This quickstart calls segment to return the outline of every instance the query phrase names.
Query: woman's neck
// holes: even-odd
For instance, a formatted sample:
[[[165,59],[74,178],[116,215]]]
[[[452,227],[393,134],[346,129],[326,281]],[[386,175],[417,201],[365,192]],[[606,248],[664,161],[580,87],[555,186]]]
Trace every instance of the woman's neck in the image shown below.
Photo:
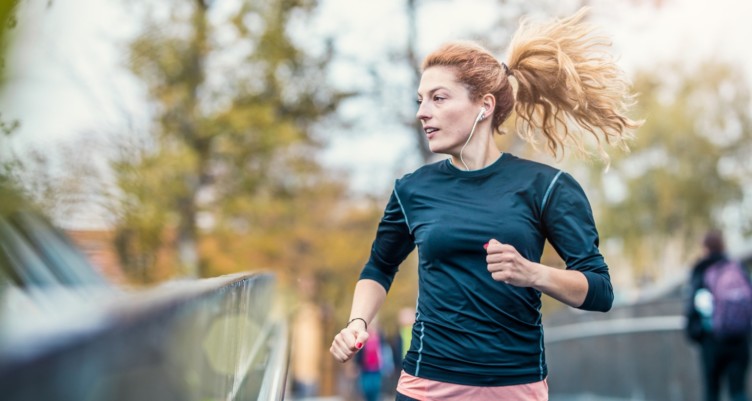
[[[487,167],[495,162],[502,154],[493,140],[492,136],[487,136],[488,140],[483,142],[472,140],[468,145],[460,157],[460,154],[451,154],[451,163],[462,170],[478,170]]]

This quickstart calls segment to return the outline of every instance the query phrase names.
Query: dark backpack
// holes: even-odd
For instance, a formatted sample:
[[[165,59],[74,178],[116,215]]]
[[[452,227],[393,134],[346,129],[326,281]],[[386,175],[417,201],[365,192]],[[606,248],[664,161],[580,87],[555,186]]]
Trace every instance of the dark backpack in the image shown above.
[[[717,338],[739,337],[748,334],[752,328],[752,285],[744,269],[739,262],[732,260],[722,260],[707,268],[703,276],[705,285],[713,296],[712,331]]]

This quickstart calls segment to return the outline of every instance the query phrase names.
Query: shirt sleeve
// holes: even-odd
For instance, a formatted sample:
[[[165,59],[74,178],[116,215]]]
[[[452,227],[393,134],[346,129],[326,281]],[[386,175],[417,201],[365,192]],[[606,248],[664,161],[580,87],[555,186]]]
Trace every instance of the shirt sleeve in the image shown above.
[[[388,291],[400,265],[412,251],[415,247],[414,239],[410,231],[407,221],[395,189],[391,196],[378,227],[375,239],[372,245],[370,257],[360,275],[360,279],[370,279],[379,283]]]
[[[588,283],[588,292],[584,302],[578,309],[604,312],[611,309],[613,302],[613,290],[607,265],[599,249],[599,238],[588,199],[581,187],[572,176],[566,173],[560,173],[549,186],[547,202],[543,205],[542,218],[544,229],[548,240],[566,264],[567,269],[581,271],[585,276]]]

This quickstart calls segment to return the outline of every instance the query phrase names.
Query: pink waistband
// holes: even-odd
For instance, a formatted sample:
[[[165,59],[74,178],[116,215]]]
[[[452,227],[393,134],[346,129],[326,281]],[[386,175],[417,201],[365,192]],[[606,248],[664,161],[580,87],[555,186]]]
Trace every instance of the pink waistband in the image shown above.
[[[475,400],[514,400],[537,401],[548,401],[548,388],[546,379],[532,383],[504,386],[474,386],[446,383],[412,376],[402,371],[398,382],[397,391],[402,394],[415,399],[423,401]]]

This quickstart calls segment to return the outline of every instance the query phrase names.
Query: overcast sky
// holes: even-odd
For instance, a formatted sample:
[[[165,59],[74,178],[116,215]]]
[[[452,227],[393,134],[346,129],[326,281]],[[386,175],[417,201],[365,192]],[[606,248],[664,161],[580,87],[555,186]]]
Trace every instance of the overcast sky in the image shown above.
[[[0,99],[0,112],[5,120],[20,119],[22,126],[13,138],[13,147],[30,144],[47,146],[97,132],[117,132],[124,122],[123,112],[135,120],[143,117],[144,110],[137,83],[125,74],[119,64],[124,51],[120,45],[133,31],[134,26],[120,0],[54,0],[48,9],[48,0],[22,0],[15,47],[7,62],[9,69],[8,80]],[[664,0],[662,7],[655,9],[652,2],[601,0],[592,2],[594,19],[613,37],[615,50],[628,71],[658,65],[661,61],[680,60],[691,64],[701,59],[715,58],[740,64],[752,81],[752,56],[748,42],[752,35],[752,3],[747,0]],[[317,30],[330,33],[341,33],[340,50],[365,59],[385,56],[380,50],[386,48],[390,42],[405,35],[404,25],[401,20],[404,0],[384,0],[369,2],[342,0],[324,0],[320,15],[324,22]],[[395,173],[414,168],[415,161],[404,162],[413,145],[411,134],[378,126],[371,132],[337,134],[325,154],[327,164],[351,170],[357,188],[373,185],[376,190],[383,190],[391,185]],[[422,51],[426,52],[445,40],[465,37],[468,32],[481,31],[492,23],[491,0],[435,1],[421,16],[419,30]]]

